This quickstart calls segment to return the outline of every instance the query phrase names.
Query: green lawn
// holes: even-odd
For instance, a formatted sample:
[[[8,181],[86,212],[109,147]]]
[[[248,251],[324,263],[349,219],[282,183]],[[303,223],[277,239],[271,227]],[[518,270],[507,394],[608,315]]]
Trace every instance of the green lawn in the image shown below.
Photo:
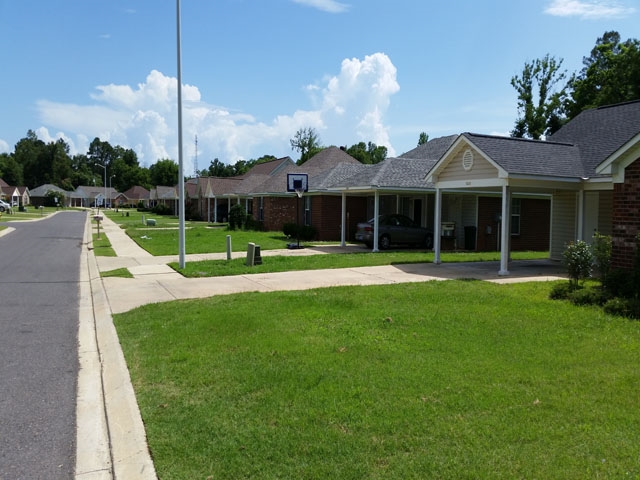
[[[262,257],[262,264],[251,267],[246,266],[246,258],[240,258],[229,260],[211,260],[195,262],[187,262],[184,269],[179,268],[179,264],[175,262],[168,264],[175,270],[187,277],[199,277],[222,276],[280,272],[298,270],[314,270],[330,268],[347,268],[385,265],[433,262],[434,253],[414,250],[401,250],[373,253],[369,250],[363,249],[361,253],[328,254],[304,256],[274,256]],[[455,253],[441,253],[441,260],[445,263],[498,261],[500,256],[499,252],[457,252]],[[541,259],[548,258],[548,252],[532,252],[512,252],[512,259]]]
[[[205,222],[185,222],[185,246],[186,254],[205,253],[219,253],[226,252],[226,236],[231,235],[232,249],[236,251],[246,251],[248,243],[252,242],[260,245],[262,250],[280,249],[285,248],[290,241],[280,232],[262,232],[237,230],[233,231],[228,230],[226,224],[212,224]],[[148,212],[138,212],[134,210],[120,210],[119,212],[108,211],[106,215],[120,225],[133,240],[154,256],[167,255],[177,255],[179,251],[179,221],[177,217],[153,215]],[[148,226],[143,223],[143,215],[146,220],[150,218],[156,220],[156,226]]]
[[[139,402],[157,472],[162,479],[297,479],[480,478],[493,479],[640,478],[640,323],[607,316],[598,308],[586,308],[547,299],[552,283],[498,285],[476,281],[447,281],[412,284],[337,288],[293,292],[253,293],[149,305],[114,317]]]
[[[106,234],[102,231],[99,239],[97,232],[92,234],[94,253],[96,256],[115,257],[116,255]]]
[[[2,213],[0,217],[0,221],[5,222],[32,220],[48,216],[57,211],[64,211],[68,209],[56,209],[56,207],[46,207],[42,209],[31,206],[27,206],[27,212],[20,212],[18,207],[13,207],[11,215],[7,212]]]

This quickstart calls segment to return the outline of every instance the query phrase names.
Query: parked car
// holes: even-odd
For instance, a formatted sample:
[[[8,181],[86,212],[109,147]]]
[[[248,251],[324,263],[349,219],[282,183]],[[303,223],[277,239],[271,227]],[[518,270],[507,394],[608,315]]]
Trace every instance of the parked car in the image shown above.
[[[389,214],[379,216],[378,235],[378,244],[380,249],[388,249],[393,244],[406,244],[429,248],[433,248],[433,233],[428,229],[420,226],[407,216],[399,214]],[[374,218],[366,222],[358,223],[355,237],[356,241],[364,243],[370,248],[374,242]]]
[[[3,200],[0,200],[0,213],[11,210],[11,208],[10,204]]]

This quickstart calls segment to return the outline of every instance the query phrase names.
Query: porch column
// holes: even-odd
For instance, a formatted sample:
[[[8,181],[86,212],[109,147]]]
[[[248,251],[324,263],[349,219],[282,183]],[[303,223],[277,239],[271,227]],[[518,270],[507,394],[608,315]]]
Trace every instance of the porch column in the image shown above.
[[[584,240],[585,200],[585,194],[584,190],[580,190],[577,194],[577,217],[576,240]]]
[[[440,189],[436,188],[435,196],[434,227],[434,253],[435,251],[434,260],[434,264],[441,264],[440,251],[441,253],[441,211],[442,193]]]
[[[510,248],[510,205],[511,195],[510,188],[505,184],[502,188],[502,204],[501,239],[500,266],[499,275],[506,276],[510,274],[508,270],[508,264]]]
[[[342,191],[341,200],[341,237],[341,245],[342,247],[346,246],[346,193]]]
[[[217,209],[218,211],[217,204],[217,197],[215,197],[214,200],[214,223],[216,223],[218,222],[217,215]]]
[[[378,252],[379,250],[378,242],[379,228],[379,193],[376,189],[375,193],[374,208],[374,231],[373,248],[372,252]]]
[[[211,198],[209,197],[207,197],[207,222],[211,222]]]
[[[401,213],[400,210],[400,195],[396,195],[396,212],[397,214]]]

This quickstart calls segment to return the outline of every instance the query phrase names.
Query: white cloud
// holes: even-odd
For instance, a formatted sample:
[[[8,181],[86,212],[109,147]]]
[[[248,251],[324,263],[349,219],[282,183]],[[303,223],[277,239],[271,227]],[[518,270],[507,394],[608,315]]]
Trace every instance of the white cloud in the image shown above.
[[[9,144],[5,141],[1,139],[0,140],[0,153],[9,153],[10,151]]]
[[[630,15],[636,11],[631,7],[626,7],[615,1],[591,0],[554,0],[545,8],[544,12],[551,15],[565,17],[576,16],[585,19],[594,19],[624,17]]]
[[[338,73],[313,86],[301,86],[313,105],[312,109],[276,114],[271,122],[258,121],[251,113],[235,111],[203,102],[199,87],[183,85],[183,110],[184,172],[192,174],[195,148],[194,137],[198,136],[198,167],[203,170],[215,157],[226,163],[234,163],[240,159],[257,158],[266,154],[293,155],[289,142],[297,130],[304,127],[312,127],[317,130],[324,145],[349,145],[362,141],[370,141],[388,147],[390,156],[394,154],[384,117],[392,95],[400,89],[396,79],[396,68],[385,54],[376,53],[361,60],[354,58],[344,60]],[[37,131],[39,137],[47,142],[63,137],[71,147],[71,153],[85,153],[91,140],[97,137],[112,144],[134,149],[142,165],[149,165],[162,158],[178,159],[177,134],[177,80],[153,69],[144,81],[136,86],[112,84],[98,86],[91,96],[92,104],[80,105],[41,100],[36,105],[41,120],[45,126]],[[49,131],[59,132],[52,136]]]
[[[313,7],[326,12],[333,13],[342,13],[347,11],[351,7],[347,4],[343,3],[333,0],[292,0],[296,3]]]

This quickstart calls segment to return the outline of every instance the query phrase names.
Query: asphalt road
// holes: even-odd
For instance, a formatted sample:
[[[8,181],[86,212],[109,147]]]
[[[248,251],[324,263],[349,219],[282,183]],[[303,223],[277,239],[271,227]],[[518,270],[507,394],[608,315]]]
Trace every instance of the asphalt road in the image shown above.
[[[0,480],[37,479],[73,479],[75,464],[75,417],[78,358],[77,348],[80,256],[86,217],[86,212],[61,212],[43,221],[10,224],[17,230],[0,238]]]

